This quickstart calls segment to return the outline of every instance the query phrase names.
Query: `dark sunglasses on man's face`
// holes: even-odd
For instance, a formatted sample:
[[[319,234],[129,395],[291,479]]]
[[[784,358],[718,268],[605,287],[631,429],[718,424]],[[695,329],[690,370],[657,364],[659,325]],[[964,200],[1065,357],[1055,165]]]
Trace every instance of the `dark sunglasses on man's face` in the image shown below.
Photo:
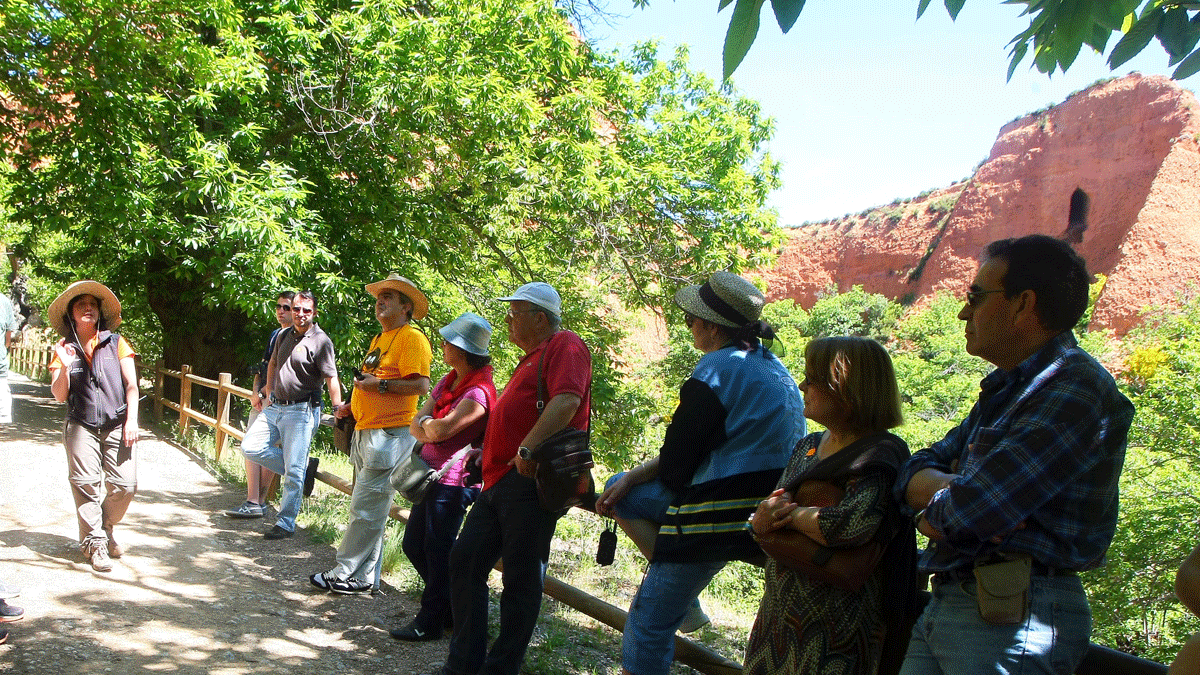
[[[312,308],[307,308],[295,306],[291,309],[295,313],[305,314],[309,314],[313,313],[314,309]]]
[[[983,302],[988,294],[1005,292],[1003,289],[998,289],[994,290],[986,290],[968,291],[965,295],[965,300],[968,305],[972,307],[976,307]]]
[[[278,310],[288,311],[292,311],[292,307],[289,305],[280,304],[276,304],[275,308]]]

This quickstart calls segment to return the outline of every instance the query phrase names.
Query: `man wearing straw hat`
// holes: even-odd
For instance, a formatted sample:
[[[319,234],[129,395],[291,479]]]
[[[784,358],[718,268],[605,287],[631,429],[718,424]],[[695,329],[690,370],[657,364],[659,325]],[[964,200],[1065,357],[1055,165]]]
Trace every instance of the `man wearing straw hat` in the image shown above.
[[[327,386],[334,407],[341,406],[341,388],[336,371],[334,348],[330,339],[316,323],[316,302],[311,290],[297,292],[292,301],[293,327],[277,338],[274,352],[268,365],[267,383],[262,392],[256,391],[251,400],[254,407],[262,412],[246,431],[241,446],[244,457],[283,476],[283,495],[276,524],[263,535],[268,541],[292,537],[302,498],[302,491],[308,460],[309,446],[319,420],[323,381]]]
[[[382,331],[373,339],[360,371],[355,373],[351,403],[335,408],[334,415],[341,419],[353,413],[356,424],[350,452],[356,476],[349,509],[349,522],[336,556],[336,565],[327,572],[313,574],[309,580],[315,587],[341,594],[361,594],[377,590],[380,582],[381,556],[387,520],[395,491],[389,481],[392,471],[400,462],[408,460],[417,442],[408,429],[417,409],[418,398],[430,390],[431,347],[423,333],[411,325],[411,320],[424,318],[428,311],[428,299],[409,279],[394,273],[383,280],[366,285],[365,289],[375,297],[375,315]]]

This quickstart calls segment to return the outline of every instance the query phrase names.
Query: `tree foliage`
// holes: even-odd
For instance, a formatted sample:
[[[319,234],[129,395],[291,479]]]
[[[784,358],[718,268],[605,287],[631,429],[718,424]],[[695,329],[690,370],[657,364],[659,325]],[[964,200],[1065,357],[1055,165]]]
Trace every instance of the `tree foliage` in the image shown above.
[[[0,22],[1,129],[12,197],[6,240],[51,293],[75,277],[101,278],[122,296],[126,315],[155,316],[162,332],[162,345],[138,344],[142,351],[211,375],[249,361],[271,320],[268,308],[277,288],[312,287],[318,294],[321,324],[336,342],[344,370],[355,363],[376,326],[362,285],[396,271],[416,280],[432,298],[427,334],[466,308],[492,318],[501,366],[516,361],[492,299],[531,279],[549,281],[563,293],[567,324],[595,347],[601,420],[628,430],[613,402],[624,400],[610,351],[622,329],[604,310],[611,306],[661,306],[675,286],[715,269],[761,265],[779,234],[764,199],[778,184],[778,166],[760,149],[773,130],[755,104],[689,70],[685,51],[663,61],[653,45],[642,45],[628,62],[590,51],[548,0],[406,3],[390,0],[9,0]]]
[[[1145,49],[1156,38],[1168,55],[1170,65],[1176,66],[1172,78],[1183,79],[1200,71],[1200,50],[1196,49],[1200,36],[1200,4],[1189,0],[1005,0],[1003,4],[1024,5],[1022,16],[1030,16],[1030,26],[1009,41],[1010,55],[1009,78],[1028,54],[1038,71],[1049,74],[1070,69],[1083,45],[1103,54],[1116,34],[1118,38],[1109,52],[1108,64],[1115,69]],[[725,41],[723,55],[724,77],[728,78],[741,63],[756,38],[764,0],[736,0]],[[770,0],[771,9],[782,32],[787,33],[795,23],[805,4],[805,0]],[[944,0],[945,9],[955,19],[966,0]],[[924,14],[932,0],[918,0],[917,18]],[[735,1],[720,0],[718,12]]]

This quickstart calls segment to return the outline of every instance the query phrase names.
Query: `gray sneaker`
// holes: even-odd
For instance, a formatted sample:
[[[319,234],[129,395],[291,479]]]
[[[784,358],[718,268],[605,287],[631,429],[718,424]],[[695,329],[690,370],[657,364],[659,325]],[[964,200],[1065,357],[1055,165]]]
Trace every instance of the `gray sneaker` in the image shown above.
[[[225,510],[224,515],[234,518],[261,518],[264,514],[264,506],[247,500],[235,509]]]
[[[109,557],[107,549],[107,540],[97,540],[86,547],[85,553],[89,558],[90,563],[93,569],[98,572],[110,572],[113,568],[113,564]]]
[[[21,589],[17,587],[3,583],[0,583],[0,600],[5,600],[17,597],[21,595]]]

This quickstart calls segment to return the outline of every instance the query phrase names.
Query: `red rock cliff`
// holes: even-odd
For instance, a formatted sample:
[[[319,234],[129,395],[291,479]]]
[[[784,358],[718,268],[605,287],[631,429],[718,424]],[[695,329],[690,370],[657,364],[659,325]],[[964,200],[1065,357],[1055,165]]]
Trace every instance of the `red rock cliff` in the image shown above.
[[[1194,96],[1165,77],[1132,75],[1088,87],[1047,111],[1030,114],[1003,127],[989,157],[969,181],[847,218],[797,228],[773,269],[761,271],[769,286],[770,299],[792,298],[807,308],[831,285],[845,291],[854,285],[898,299],[920,299],[942,290],[960,293],[968,286],[978,266],[978,254],[992,240],[1038,233],[1069,238],[1093,271],[1109,277],[1097,304],[1092,323],[1124,333],[1136,322],[1142,309],[1151,304],[1174,304],[1178,294],[1200,284],[1200,111]]]

